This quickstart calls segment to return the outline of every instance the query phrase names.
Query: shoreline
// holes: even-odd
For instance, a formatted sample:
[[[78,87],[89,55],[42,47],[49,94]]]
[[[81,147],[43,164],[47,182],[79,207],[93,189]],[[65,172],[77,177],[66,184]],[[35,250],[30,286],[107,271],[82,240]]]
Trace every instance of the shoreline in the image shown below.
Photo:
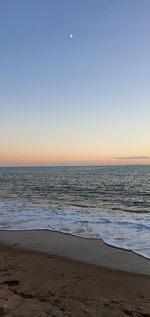
[[[84,238],[77,237],[69,234],[63,233],[47,230],[24,230],[19,231],[15,230],[9,231],[2,230],[0,233],[0,243],[3,245],[10,246],[14,248],[18,248],[24,250],[36,251],[42,253],[68,258],[73,260],[98,266],[114,270],[140,274],[150,276],[150,260],[136,254],[131,251],[125,250],[108,245],[101,240],[96,239]]]
[[[128,251],[124,251],[107,246],[101,240],[89,240],[55,232],[35,230],[37,231],[0,231],[0,292],[1,296],[0,307],[0,315],[10,317],[76,317],[125,317],[129,316],[142,317],[150,317],[150,261],[143,258]]]

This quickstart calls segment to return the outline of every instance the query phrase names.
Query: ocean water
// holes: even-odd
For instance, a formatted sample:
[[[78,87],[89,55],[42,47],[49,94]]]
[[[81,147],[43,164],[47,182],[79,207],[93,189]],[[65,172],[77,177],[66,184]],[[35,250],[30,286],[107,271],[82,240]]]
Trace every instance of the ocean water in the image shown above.
[[[150,259],[150,166],[101,166],[91,167],[28,167],[6,168],[0,168],[0,230],[14,230],[47,229],[67,233],[86,238],[101,239],[107,244],[124,249],[131,250],[136,253]]]

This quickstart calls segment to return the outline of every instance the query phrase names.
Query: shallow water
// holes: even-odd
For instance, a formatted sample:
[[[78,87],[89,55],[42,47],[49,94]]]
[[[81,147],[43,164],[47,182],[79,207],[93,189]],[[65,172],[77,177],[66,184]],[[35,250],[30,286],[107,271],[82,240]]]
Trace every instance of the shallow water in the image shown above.
[[[108,244],[125,249],[131,250],[141,255],[150,259],[150,166],[103,166],[99,167],[38,167],[0,168],[0,230],[7,230],[49,229],[72,234],[87,238],[94,238],[101,239]]]

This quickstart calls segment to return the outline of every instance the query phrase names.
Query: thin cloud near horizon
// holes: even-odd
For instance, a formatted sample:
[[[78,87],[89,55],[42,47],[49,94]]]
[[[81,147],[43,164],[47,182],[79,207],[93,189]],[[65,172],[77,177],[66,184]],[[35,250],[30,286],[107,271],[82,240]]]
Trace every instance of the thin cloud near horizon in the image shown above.
[[[141,159],[150,159],[150,156],[124,156],[122,157],[114,157],[114,159],[126,160],[127,159],[133,160],[136,159],[134,160]]]

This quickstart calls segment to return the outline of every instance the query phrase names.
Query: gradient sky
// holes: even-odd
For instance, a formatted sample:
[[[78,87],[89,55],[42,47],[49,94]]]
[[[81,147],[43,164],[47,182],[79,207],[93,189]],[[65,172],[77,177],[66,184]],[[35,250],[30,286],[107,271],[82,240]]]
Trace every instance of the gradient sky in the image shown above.
[[[31,164],[131,164],[150,164],[150,0],[24,0],[0,0],[0,165]]]

